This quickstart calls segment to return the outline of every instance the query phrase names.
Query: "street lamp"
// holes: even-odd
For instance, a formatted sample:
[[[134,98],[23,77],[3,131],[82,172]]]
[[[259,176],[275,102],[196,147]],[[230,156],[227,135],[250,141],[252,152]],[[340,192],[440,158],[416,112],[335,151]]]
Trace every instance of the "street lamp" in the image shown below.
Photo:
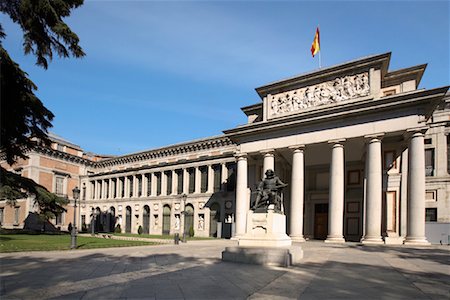
[[[186,216],[186,200],[187,196],[184,192],[181,196],[183,201],[183,211],[181,213],[183,217],[182,223],[183,225],[182,243],[186,243],[186,224],[185,220]]]
[[[76,249],[77,247],[77,231],[76,218],[77,202],[78,198],[79,200],[80,191],[78,187],[76,187],[71,191],[73,192],[74,204],[73,223],[71,235],[71,249]]]

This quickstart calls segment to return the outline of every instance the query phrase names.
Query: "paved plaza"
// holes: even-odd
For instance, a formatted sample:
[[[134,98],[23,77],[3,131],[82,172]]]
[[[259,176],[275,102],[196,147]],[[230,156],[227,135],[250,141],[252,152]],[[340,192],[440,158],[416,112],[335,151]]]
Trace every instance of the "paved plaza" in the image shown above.
[[[0,296],[1,300],[12,299],[247,299],[439,299],[450,299],[450,248],[446,246],[432,246],[424,248],[416,248],[401,246],[364,246],[354,243],[334,245],[316,241],[301,243],[305,256],[302,264],[291,268],[268,267],[224,262],[220,260],[221,252],[225,247],[234,245],[233,241],[224,240],[191,241],[185,244],[86,250],[0,254],[1,264],[1,285]]]

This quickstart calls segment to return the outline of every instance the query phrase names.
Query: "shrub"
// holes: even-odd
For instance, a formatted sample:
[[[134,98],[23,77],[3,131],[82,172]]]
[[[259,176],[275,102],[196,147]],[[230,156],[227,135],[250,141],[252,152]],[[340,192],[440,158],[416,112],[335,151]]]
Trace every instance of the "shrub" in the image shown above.
[[[122,229],[121,231],[121,227],[119,223],[115,228],[114,232],[117,233],[121,233]]]
[[[142,226],[139,226],[138,229],[138,234],[141,235],[143,231],[143,230]]]
[[[191,225],[189,229],[189,236],[192,237],[193,237],[195,233],[193,227],[193,225]]]

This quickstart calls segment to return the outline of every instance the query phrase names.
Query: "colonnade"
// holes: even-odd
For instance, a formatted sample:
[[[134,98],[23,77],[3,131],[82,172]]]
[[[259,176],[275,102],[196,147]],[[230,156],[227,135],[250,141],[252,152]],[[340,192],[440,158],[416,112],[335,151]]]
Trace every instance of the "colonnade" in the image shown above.
[[[411,133],[409,140],[408,183],[408,203],[407,230],[405,244],[426,244],[425,231],[425,181],[424,158],[424,132],[419,130]],[[382,236],[382,202],[383,192],[382,181],[383,177],[382,164],[382,135],[365,136],[366,144],[366,156],[365,213],[363,243],[383,243]],[[344,223],[345,181],[345,139],[329,141],[331,149],[328,226],[328,235],[325,242],[341,243],[345,241],[343,233]],[[292,154],[292,174],[290,186],[291,192],[291,204],[289,213],[290,227],[290,236],[295,241],[304,241],[303,228],[305,158],[304,153],[305,145],[289,147]],[[236,221],[236,239],[245,234],[246,222],[246,215],[250,205],[250,201],[248,191],[247,166],[247,157],[246,153],[240,153],[237,157]],[[267,169],[274,169],[274,149],[260,152],[263,157],[263,168],[264,174]]]
[[[169,169],[161,169],[150,172],[128,173],[123,173],[119,176],[90,180],[89,183],[89,198],[93,200],[125,198],[137,198],[186,194],[211,193],[224,188],[224,183],[227,179],[229,175],[228,162],[222,162],[205,165],[193,166],[183,168]],[[220,187],[214,186],[215,182],[215,172],[219,172],[220,180]],[[202,170],[206,173],[203,179],[207,181],[206,188],[202,191]],[[194,183],[190,183],[190,179],[194,179]],[[194,173],[190,177],[190,172]]]

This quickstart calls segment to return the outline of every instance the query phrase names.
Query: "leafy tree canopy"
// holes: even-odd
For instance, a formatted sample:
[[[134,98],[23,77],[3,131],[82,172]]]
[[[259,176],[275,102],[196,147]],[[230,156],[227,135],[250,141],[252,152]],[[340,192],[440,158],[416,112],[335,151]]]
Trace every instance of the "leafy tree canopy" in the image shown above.
[[[11,166],[19,158],[26,158],[26,152],[38,143],[50,144],[47,134],[54,116],[52,112],[48,110],[34,93],[38,87],[28,78],[28,74],[21,69],[18,64],[13,61],[3,46],[2,41],[6,36],[0,22],[0,133],[0,159],[5,159]],[[83,0],[0,0],[0,12],[10,17],[12,21],[18,24],[23,32],[23,48],[25,54],[33,54],[36,58],[36,64],[46,69],[53,57],[53,53],[65,58],[71,56],[79,58],[85,55],[79,44],[79,40],[77,36],[62,19],[70,15],[71,11],[83,4]],[[39,207],[40,214],[45,220],[54,217],[56,213],[64,211],[63,205],[67,204],[67,199],[56,196],[45,188],[32,180],[7,171],[0,167],[0,200],[7,199],[10,203],[14,203],[15,199],[22,198],[30,194],[35,194],[35,202]]]

